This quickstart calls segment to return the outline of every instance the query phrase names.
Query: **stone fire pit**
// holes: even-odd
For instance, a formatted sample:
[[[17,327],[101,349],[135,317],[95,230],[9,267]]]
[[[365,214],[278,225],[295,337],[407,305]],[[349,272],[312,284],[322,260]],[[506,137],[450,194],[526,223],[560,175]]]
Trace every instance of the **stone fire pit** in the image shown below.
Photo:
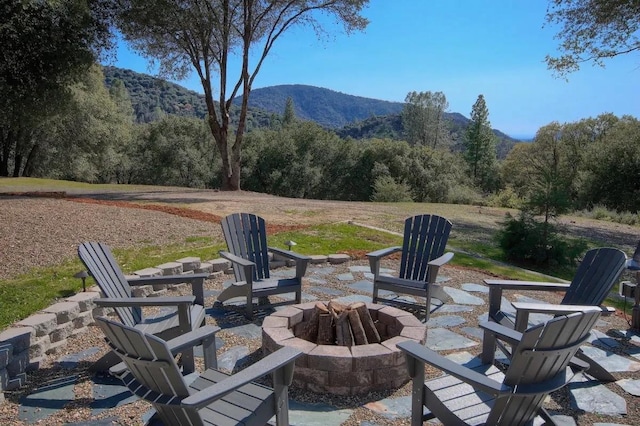
[[[300,349],[304,354],[296,360],[294,375],[293,386],[318,393],[328,392],[338,395],[355,395],[372,391],[398,388],[407,382],[409,378],[404,355],[397,347],[397,343],[408,340],[414,340],[424,344],[426,339],[426,326],[411,314],[393,307],[368,303],[366,305],[382,340],[381,343],[352,346],[321,345],[296,337],[309,319],[316,303],[311,302],[288,307],[265,318],[262,327],[262,348],[265,356],[286,345]]]

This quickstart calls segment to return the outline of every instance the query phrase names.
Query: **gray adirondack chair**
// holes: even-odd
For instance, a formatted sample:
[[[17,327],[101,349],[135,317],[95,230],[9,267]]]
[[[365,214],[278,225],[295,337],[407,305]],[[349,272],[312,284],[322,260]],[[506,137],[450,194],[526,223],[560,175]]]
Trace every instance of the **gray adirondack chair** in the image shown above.
[[[405,220],[403,245],[382,249],[368,254],[371,271],[374,275],[373,302],[386,301],[413,309],[425,310],[425,320],[429,319],[432,298],[438,299],[442,304],[450,298],[436,282],[439,268],[451,260],[455,254],[449,252],[445,254],[445,248],[452,226],[451,222],[443,217],[428,214],[414,216]],[[380,274],[380,263],[383,258],[397,252],[401,252],[401,258],[399,276],[393,277]],[[391,300],[378,297],[380,290],[387,290],[399,294],[408,294],[426,298],[426,306],[413,304],[409,302],[396,299]]]
[[[620,250],[613,248],[597,248],[588,251],[581,262],[571,283],[533,282],[526,281],[485,279],[484,281],[489,287],[489,320],[522,332],[528,325],[530,313],[541,313],[555,315],[564,314],[584,309],[584,306],[600,306],[603,314],[611,314],[615,309],[601,305],[626,267],[626,254]],[[565,295],[559,305],[534,303],[514,302],[512,304],[516,311],[515,323],[501,310],[502,296],[502,290],[564,291]],[[589,374],[603,381],[616,381],[615,377],[596,362],[585,355],[582,351],[578,351],[577,357],[590,364]],[[510,349],[493,338],[490,333],[484,337],[482,359],[488,363],[494,360],[496,345],[508,355]]]
[[[508,341],[514,346],[513,357],[507,370],[503,373],[494,366],[471,362],[465,367],[413,341],[400,342],[397,346],[406,353],[409,373],[413,381],[411,425],[422,425],[423,419],[437,417],[444,425],[530,425],[539,414],[547,424],[556,424],[542,406],[547,395],[565,385],[573,377],[572,370],[567,365],[582,343],[588,339],[589,332],[601,313],[599,309],[591,307],[585,311],[559,316],[546,323],[537,324],[521,333],[495,323],[486,324],[497,337]],[[425,382],[425,363],[446,372],[443,376]],[[429,413],[424,415],[423,406],[428,407]]]
[[[105,296],[94,301],[99,306],[113,308],[124,324],[161,337],[165,339],[171,339],[203,325],[205,320],[204,299],[204,282],[208,274],[196,274],[139,278],[127,280],[113,256],[109,247],[105,244],[97,242],[84,242],[78,248],[78,254],[81,260]],[[186,282],[192,284],[193,296],[162,297],[132,297],[132,286],[156,284],[173,284]],[[167,307],[177,308],[170,312],[147,318],[144,317],[141,308],[146,306]],[[93,370],[106,370],[119,360],[110,352],[92,366]],[[185,372],[193,372],[195,367],[192,349],[188,348],[181,356]]]
[[[254,309],[253,298],[264,299],[271,295],[290,293],[295,293],[294,303],[301,303],[302,278],[304,277],[310,258],[294,252],[267,246],[266,227],[264,219],[254,214],[242,213],[235,213],[224,218],[222,222],[222,228],[228,251],[221,251],[220,255],[233,263],[235,283],[222,291],[217,297],[217,301],[222,303],[232,298],[241,297],[246,298],[246,315],[251,319]],[[296,267],[295,277],[289,278],[271,278],[269,267],[269,251],[295,261]]]
[[[96,321],[106,335],[109,345],[128,367],[120,377],[132,393],[152,404],[159,419],[166,425],[265,425],[275,414],[277,426],[288,425],[288,387],[292,381],[295,359],[301,355],[300,351],[291,347],[282,348],[232,376],[215,369],[215,337],[218,327],[205,326],[167,342],[149,333],[100,317]],[[201,344],[205,349],[205,359],[206,371],[186,378],[181,373],[174,359],[176,348]],[[255,380],[273,372],[273,388],[257,384]]]

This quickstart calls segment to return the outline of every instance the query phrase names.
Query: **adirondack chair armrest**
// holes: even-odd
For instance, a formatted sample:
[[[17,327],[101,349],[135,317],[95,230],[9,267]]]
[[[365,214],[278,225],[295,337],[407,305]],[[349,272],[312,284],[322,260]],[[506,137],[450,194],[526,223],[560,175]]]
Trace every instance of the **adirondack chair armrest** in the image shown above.
[[[248,281],[252,279],[253,276],[252,269],[256,267],[255,263],[251,261],[238,256],[226,251],[219,251],[220,256],[228,260],[234,264],[240,267],[244,268],[244,275]],[[252,284],[250,281],[248,284]]]
[[[310,261],[311,259],[309,256],[303,255],[296,252],[283,249],[275,247],[268,247],[268,250],[279,255],[298,261]]]
[[[402,247],[398,246],[391,247],[385,248],[372,252],[368,253],[367,256],[369,260],[371,273],[377,278],[379,274],[380,264],[380,260],[385,257],[402,250]]]
[[[182,404],[186,406],[199,407],[205,406],[214,401],[255,380],[281,368],[289,369],[289,374],[284,374],[292,377],[294,364],[295,360],[302,355],[301,351],[292,347],[285,347],[276,351],[252,365],[239,372],[232,375],[220,382],[206,388],[182,400]]]
[[[483,321],[477,325],[486,332],[490,333],[496,338],[506,342],[511,345],[517,344],[522,338],[522,333],[520,332],[504,326],[498,323],[489,321]]]
[[[127,280],[130,286],[152,285],[163,284],[177,284],[186,283],[192,285],[192,294],[196,296],[195,303],[204,306],[204,281],[209,278],[209,273],[193,273],[193,274],[147,277],[134,278]]]
[[[452,252],[448,252],[446,253],[445,253],[441,256],[428,262],[429,267],[440,267],[447,263],[454,257],[454,253]]]
[[[186,349],[201,345],[203,346],[205,368],[217,368],[217,362],[216,351],[217,351],[215,334],[220,331],[220,327],[209,325],[205,325],[168,341],[167,344],[172,354],[176,355]]]
[[[440,267],[447,263],[454,257],[454,253],[448,252],[441,256],[428,262],[427,279],[428,284],[435,284],[436,282]]]
[[[555,291],[565,291],[569,288],[570,284],[568,283],[541,282],[512,280],[503,280],[485,279],[484,282],[490,289],[495,288],[510,290],[516,290]]]
[[[426,363],[436,368],[469,384],[475,388],[492,395],[497,395],[503,393],[508,393],[512,392],[512,388],[495,381],[480,373],[463,366],[442,356],[434,351],[429,349],[415,341],[404,341],[396,345],[406,354],[408,363],[414,362],[416,360],[420,363]]]
[[[177,306],[184,305],[191,306],[195,301],[196,297],[192,295],[190,296],[162,297],[138,297],[116,298],[99,298],[94,300],[94,303],[99,306],[106,307],[128,307],[151,306]]]
[[[295,260],[296,264],[296,278],[301,278],[305,275],[307,267],[311,259],[311,257],[304,255],[291,251],[278,248],[274,247],[268,247],[268,250],[275,254],[285,257],[289,259]]]
[[[148,277],[132,278],[127,280],[130,286],[136,286],[160,284],[172,284],[187,283],[191,284],[206,280],[210,275],[207,273],[195,273],[191,274],[179,275],[162,276]]]
[[[516,309],[516,314],[515,329],[519,331],[524,331],[527,327],[529,314],[534,313],[539,313],[555,315],[569,314],[574,312],[603,311],[599,306],[587,305],[570,305],[556,304],[538,303],[516,302],[512,302],[512,306]],[[608,312],[608,308],[604,308],[604,310]]]

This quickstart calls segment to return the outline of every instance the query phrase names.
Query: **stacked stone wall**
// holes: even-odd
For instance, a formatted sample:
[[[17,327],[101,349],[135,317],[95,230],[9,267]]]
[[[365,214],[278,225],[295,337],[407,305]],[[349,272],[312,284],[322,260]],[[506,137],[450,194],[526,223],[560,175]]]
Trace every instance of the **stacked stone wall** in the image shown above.
[[[95,300],[104,296],[96,285],[84,292],[78,293],[59,302],[14,324],[0,333],[0,403],[4,401],[4,391],[16,389],[26,383],[27,372],[38,369],[47,356],[57,354],[63,350],[69,337],[86,332],[89,326],[94,324],[94,318],[110,314],[112,309],[99,307],[95,304]],[[231,264],[225,259],[216,259],[201,263],[199,258],[189,257],[135,272],[127,278],[200,273],[209,273],[211,277],[230,272]],[[150,285],[131,288],[134,297],[148,296],[160,296],[187,284]]]

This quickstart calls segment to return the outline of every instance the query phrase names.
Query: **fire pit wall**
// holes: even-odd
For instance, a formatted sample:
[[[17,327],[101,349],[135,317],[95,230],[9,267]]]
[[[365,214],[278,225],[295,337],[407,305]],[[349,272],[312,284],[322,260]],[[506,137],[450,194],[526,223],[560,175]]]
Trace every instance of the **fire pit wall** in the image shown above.
[[[313,310],[315,301],[285,308],[265,318],[262,329],[262,348],[265,355],[285,346],[291,346],[299,349],[305,354],[298,358],[295,365],[293,386],[317,393],[327,392],[338,395],[354,395],[380,390],[395,389],[406,383],[409,379],[404,354],[395,346],[401,341],[414,340],[424,344],[426,339],[426,326],[409,313],[393,307],[375,304],[366,304],[382,340],[381,343],[351,346],[321,345],[296,337],[309,319]]]

